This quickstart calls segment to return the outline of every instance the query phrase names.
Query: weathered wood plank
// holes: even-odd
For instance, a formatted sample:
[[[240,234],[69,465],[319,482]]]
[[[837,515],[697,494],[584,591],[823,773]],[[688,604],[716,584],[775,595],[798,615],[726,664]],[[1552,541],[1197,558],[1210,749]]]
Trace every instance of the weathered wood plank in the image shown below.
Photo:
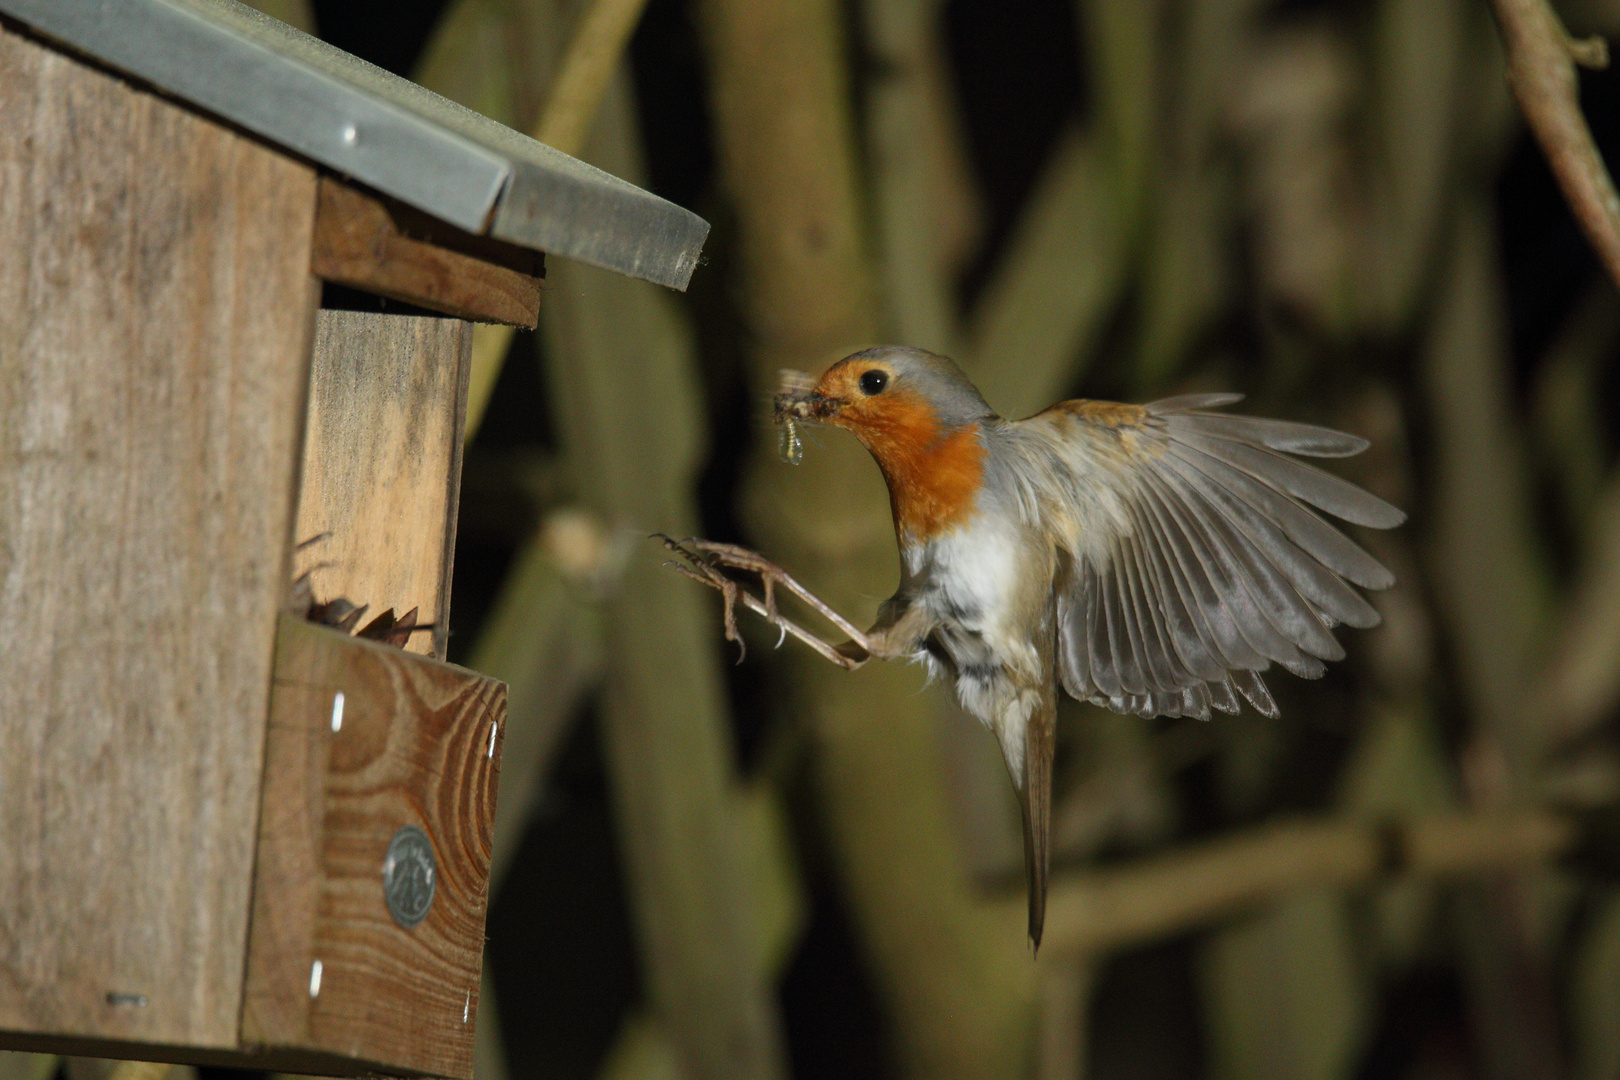
[[[541,299],[542,256],[535,252],[461,232],[392,200],[358,189],[330,177],[321,178],[312,257],[312,272],[324,279],[469,320],[535,328]]]
[[[471,1075],[501,736],[507,688],[491,678],[284,616],[278,638],[242,1032],[248,1045],[337,1054],[383,1067],[461,1078]],[[394,920],[385,902],[382,873],[391,838],[404,825],[416,826],[430,839],[436,864],[436,888],[425,918],[409,930]],[[334,699],[343,694],[339,721]]]
[[[236,1044],[275,617],[287,586],[287,551],[317,283],[308,272],[316,177],[307,167],[0,26],[0,606],[8,621],[0,656],[0,1030],[221,1048]]]
[[[429,316],[322,309],[317,320],[296,534],[300,542],[327,532],[332,535],[303,549],[295,559],[296,573],[318,566],[311,579],[319,600],[342,596],[369,607],[365,620],[391,607],[399,614],[418,607],[418,623],[437,623],[435,633],[414,635],[409,649],[443,657],[459,489],[470,325],[461,320]]]

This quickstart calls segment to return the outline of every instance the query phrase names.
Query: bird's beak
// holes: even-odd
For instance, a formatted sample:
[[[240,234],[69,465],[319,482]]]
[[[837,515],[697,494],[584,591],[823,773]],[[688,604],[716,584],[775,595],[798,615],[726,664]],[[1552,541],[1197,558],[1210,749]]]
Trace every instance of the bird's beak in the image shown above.
[[[806,392],[778,394],[774,400],[775,418],[779,423],[785,419],[815,422],[827,422],[847,404],[842,399],[827,396],[814,390]]]

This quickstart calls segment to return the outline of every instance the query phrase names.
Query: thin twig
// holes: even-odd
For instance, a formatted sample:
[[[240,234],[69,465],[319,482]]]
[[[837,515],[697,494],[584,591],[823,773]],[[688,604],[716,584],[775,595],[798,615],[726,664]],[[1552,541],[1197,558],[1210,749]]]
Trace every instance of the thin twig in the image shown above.
[[[1620,287],[1620,199],[1579,107],[1576,64],[1598,69],[1608,65],[1607,45],[1601,38],[1573,41],[1546,0],[1492,0],[1506,48],[1511,83],[1524,114],[1548,158],[1559,185],[1613,281]]]

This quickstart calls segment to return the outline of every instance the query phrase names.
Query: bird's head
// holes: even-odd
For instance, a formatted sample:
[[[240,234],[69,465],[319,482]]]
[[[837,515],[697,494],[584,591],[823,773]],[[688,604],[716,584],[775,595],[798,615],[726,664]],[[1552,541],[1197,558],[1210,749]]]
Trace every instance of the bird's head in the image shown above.
[[[853,433],[882,463],[894,457],[925,453],[941,441],[995,414],[956,364],[947,358],[918,349],[884,345],[856,353],[832,365],[808,391],[791,391],[778,395],[774,404],[777,417],[839,426]]]
[[[861,351],[834,364],[808,390],[796,389],[777,395],[775,406],[777,419],[823,423],[847,429],[873,454],[889,485],[896,526],[903,543],[924,541],[963,519],[971,511],[983,474],[983,447],[979,438],[980,424],[996,415],[959,368],[949,359],[917,349],[888,346]]]

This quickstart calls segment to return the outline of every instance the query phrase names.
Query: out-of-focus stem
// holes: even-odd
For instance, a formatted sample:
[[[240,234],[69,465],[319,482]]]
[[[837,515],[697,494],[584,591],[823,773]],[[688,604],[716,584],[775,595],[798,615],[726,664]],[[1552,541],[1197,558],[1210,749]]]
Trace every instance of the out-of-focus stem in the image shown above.
[[[690,1080],[773,1080],[786,1070],[770,977],[760,960],[759,931],[740,832],[729,725],[708,599],[661,565],[663,550],[645,541],[634,546],[623,576],[604,605],[605,676],[600,707],[604,751],[649,1005]],[[691,499],[706,437],[689,332],[658,287],[568,261],[551,271],[560,285],[542,324],[550,344],[547,370],[565,453],[576,473],[575,489],[610,530],[692,532],[696,512]],[[639,146],[626,74],[622,68],[592,142],[591,161],[634,182],[640,173]]]
[[[535,132],[537,140],[571,155],[579,155],[605,94],[647,0],[594,0],[579,18]]]
[[[419,78],[431,89],[439,90],[501,122],[518,126],[525,123],[521,99],[533,96],[518,84],[523,77],[548,81],[544,106],[532,132],[538,140],[572,155],[579,155],[647,0],[594,0],[578,18],[568,47],[554,68],[543,42],[552,36],[543,32],[558,21],[553,1],[517,5],[544,10],[504,13],[488,0],[460,0],[446,15]],[[482,323],[474,329],[465,436],[469,443],[475,436],[513,339],[513,327]],[[511,55],[520,59],[515,77],[503,78],[509,48],[520,30],[539,31],[534,49],[517,48]]]
[[[1287,822],[1263,827],[1116,870],[1070,875],[1052,881],[1043,950],[1098,954],[1179,932],[1289,892],[1312,887],[1352,888],[1393,872],[1425,877],[1466,874],[1553,858],[1568,848],[1577,836],[1573,822],[1544,810],[1513,813],[1446,815],[1379,827],[1360,821]],[[1022,897],[1003,901],[1010,918],[1022,904]]]
[[[1032,970],[1016,921],[1001,920],[977,900],[962,862],[938,763],[933,709],[918,693],[918,674],[894,665],[841,673],[812,655],[783,654],[786,681],[778,696],[810,734],[819,799],[841,884],[888,1014],[902,1068],[912,1077],[1019,1077],[1028,1065],[1034,1015]],[[745,317],[755,345],[751,375],[757,388],[772,387],[780,367],[814,370],[874,340],[881,325],[858,180],[839,7],[835,0],[706,0],[702,7],[721,171],[737,215]],[[762,452],[752,465],[749,521],[759,547],[839,610],[871,614],[877,598],[893,587],[896,568],[886,500],[876,469],[853,440],[828,437],[795,469]]]

